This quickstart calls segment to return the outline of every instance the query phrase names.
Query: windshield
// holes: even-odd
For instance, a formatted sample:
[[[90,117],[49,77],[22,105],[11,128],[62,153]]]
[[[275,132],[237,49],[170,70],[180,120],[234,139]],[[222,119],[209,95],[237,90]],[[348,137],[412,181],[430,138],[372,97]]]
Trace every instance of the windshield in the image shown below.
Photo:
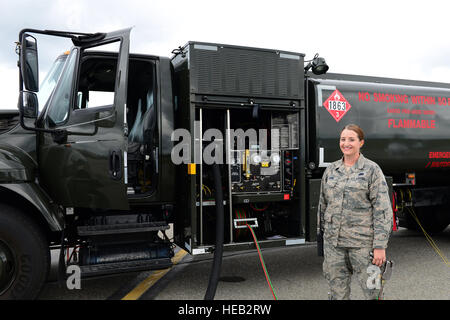
[[[66,121],[69,113],[72,89],[73,78],[75,73],[74,71],[76,66],[77,58],[78,57],[77,52],[79,50],[72,50],[68,59],[64,66],[63,70],[61,72],[61,76],[59,77],[57,85],[54,91],[51,95],[49,102],[49,108],[47,112],[49,123],[52,125],[59,125]]]
[[[46,104],[58,80],[65,62],[67,58],[67,55],[61,55],[56,59],[51,68],[40,85],[40,89],[38,93],[37,92],[39,103],[39,111],[42,111]]]

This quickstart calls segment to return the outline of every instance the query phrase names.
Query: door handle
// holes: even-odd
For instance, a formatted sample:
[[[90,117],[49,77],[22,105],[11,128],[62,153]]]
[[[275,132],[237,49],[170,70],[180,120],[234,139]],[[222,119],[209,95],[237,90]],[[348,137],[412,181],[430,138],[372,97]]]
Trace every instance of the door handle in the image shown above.
[[[115,151],[115,150],[110,152],[109,167],[109,171],[111,175],[111,177],[115,180],[120,180],[122,176],[122,160],[121,151]]]

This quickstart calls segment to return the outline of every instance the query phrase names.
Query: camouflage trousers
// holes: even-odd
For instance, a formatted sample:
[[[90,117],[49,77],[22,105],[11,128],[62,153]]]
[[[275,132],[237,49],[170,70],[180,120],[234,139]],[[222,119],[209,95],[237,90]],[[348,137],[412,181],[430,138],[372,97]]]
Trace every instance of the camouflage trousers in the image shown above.
[[[332,300],[348,300],[350,297],[350,286],[353,273],[357,275],[359,283],[367,300],[377,299],[380,291],[379,289],[369,289],[368,286],[367,281],[370,275],[370,267],[372,264],[370,255],[373,250],[372,248],[353,248],[335,247],[324,240],[324,253],[323,272],[330,289],[330,294],[329,298]]]

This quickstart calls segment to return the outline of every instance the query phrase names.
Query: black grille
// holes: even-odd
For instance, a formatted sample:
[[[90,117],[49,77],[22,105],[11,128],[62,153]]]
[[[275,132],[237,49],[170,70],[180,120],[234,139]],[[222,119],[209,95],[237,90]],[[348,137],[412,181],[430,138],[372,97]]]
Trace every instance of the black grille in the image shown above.
[[[302,85],[303,73],[303,54],[286,54],[276,51],[238,47],[231,47],[219,45],[201,45],[190,43],[190,69],[191,93],[207,95],[220,95],[243,96],[289,99],[303,99],[303,89]]]

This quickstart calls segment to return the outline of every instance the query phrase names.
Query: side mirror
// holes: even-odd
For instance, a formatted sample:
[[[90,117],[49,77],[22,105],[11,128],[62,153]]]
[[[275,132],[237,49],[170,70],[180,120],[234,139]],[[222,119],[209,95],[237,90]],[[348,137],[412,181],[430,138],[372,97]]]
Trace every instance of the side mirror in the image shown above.
[[[32,118],[36,119],[38,115],[38,98],[35,92],[22,91],[21,93],[20,91],[19,102],[19,109],[21,117],[28,118]]]
[[[38,60],[37,39],[26,33],[22,37],[21,41],[20,62],[20,66],[22,77],[26,90],[35,92],[39,92],[39,77]]]

